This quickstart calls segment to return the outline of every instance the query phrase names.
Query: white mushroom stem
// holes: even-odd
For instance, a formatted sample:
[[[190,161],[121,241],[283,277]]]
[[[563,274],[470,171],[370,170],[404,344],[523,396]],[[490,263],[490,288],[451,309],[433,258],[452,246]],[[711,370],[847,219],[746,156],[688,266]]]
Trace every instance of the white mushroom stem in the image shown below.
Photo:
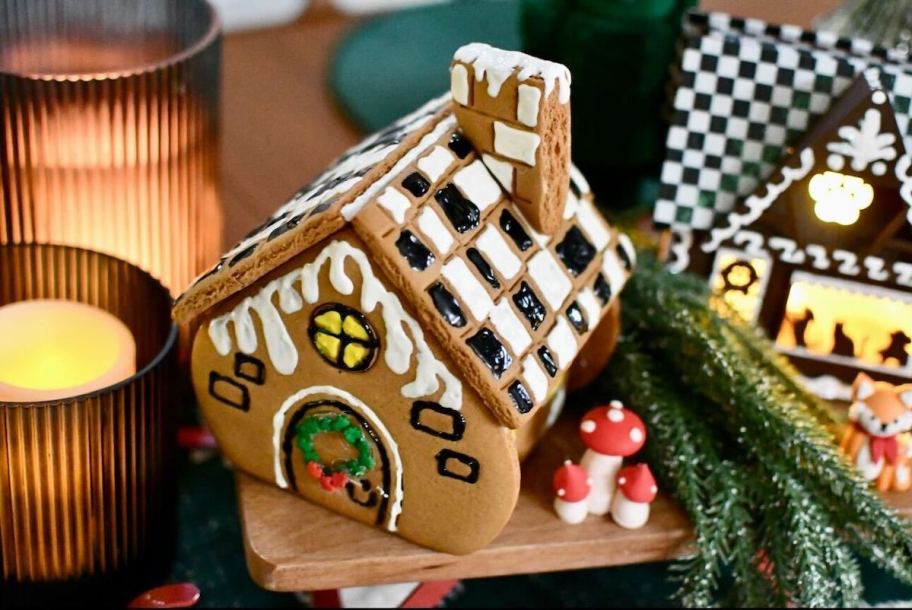
[[[614,520],[619,526],[628,529],[638,529],[642,527],[647,523],[650,513],[650,504],[634,502],[629,499],[622,492],[616,494],[613,500],[611,508],[611,513]]]
[[[585,452],[580,465],[587,473],[591,483],[591,489],[588,499],[588,511],[592,514],[602,516],[607,514],[610,510],[612,498],[616,489],[616,479],[623,462],[621,457],[602,454],[590,449]]]
[[[575,502],[565,501],[558,497],[554,502],[554,509],[560,519],[569,524],[578,524],[584,521],[588,514],[588,504],[586,499]]]

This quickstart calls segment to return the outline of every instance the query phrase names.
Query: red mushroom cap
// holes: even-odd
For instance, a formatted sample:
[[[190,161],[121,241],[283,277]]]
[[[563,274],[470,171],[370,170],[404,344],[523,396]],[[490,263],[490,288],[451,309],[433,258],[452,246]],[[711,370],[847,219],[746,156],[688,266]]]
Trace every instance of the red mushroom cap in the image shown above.
[[[553,479],[553,485],[555,493],[559,498],[567,502],[578,502],[583,500],[589,495],[591,486],[588,480],[588,475],[583,468],[568,461],[564,465],[555,472]]]
[[[655,499],[658,490],[656,482],[647,464],[640,464],[632,466],[626,467],[618,471],[617,480],[618,487],[626,498],[633,502],[640,503],[650,503]]]
[[[580,425],[580,435],[584,444],[590,449],[604,455],[628,457],[638,452],[644,445],[646,438],[646,428],[640,417],[633,412],[624,408],[620,401],[613,401],[608,405],[594,408],[585,415]]]

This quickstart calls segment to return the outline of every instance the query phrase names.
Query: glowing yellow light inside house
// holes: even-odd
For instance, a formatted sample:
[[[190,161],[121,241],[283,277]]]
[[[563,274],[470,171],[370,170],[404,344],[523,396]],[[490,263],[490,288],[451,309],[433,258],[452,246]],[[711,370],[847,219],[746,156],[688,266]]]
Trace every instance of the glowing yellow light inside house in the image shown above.
[[[821,221],[849,226],[858,221],[861,211],[867,208],[872,204],[874,196],[873,188],[861,178],[830,171],[812,177],[809,186],[810,197],[815,201],[815,213]]]
[[[760,258],[753,258],[745,260],[740,256],[728,253],[721,253],[717,264],[718,268],[710,283],[713,291],[722,298],[727,306],[745,320],[752,321],[756,319],[761,306],[763,279],[768,271],[768,262]],[[748,265],[757,273],[754,278],[749,270]],[[727,270],[727,277],[722,276]]]
[[[0,402],[37,402],[72,397],[104,388],[122,381],[135,373],[135,342],[130,332],[122,322],[107,312],[85,304],[55,300],[34,300],[14,303],[0,308]]]
[[[808,353],[820,356],[832,355],[853,358],[870,365],[888,368],[903,368],[910,357],[906,341],[896,342],[897,333],[912,333],[912,303],[902,300],[799,280],[792,285],[787,301],[785,317],[779,330],[776,342],[779,347],[789,350],[803,350]]]

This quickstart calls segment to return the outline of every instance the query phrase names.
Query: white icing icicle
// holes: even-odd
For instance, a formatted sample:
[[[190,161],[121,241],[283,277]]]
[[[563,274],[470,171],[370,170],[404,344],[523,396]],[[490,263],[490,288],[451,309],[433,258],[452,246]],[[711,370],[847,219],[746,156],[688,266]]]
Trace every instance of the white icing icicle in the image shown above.
[[[387,366],[396,374],[403,375],[409,371],[413,354],[417,362],[415,379],[400,390],[407,399],[435,395],[443,381],[445,391],[439,402],[444,407],[459,410],[462,404],[462,384],[433,353],[425,340],[421,327],[404,309],[398,297],[387,289],[373,271],[365,253],[343,241],[333,241],[309,264],[269,283],[255,295],[247,298],[230,312],[210,321],[208,332],[217,352],[224,356],[230,354],[233,344],[227,325],[233,325],[238,348],[245,354],[254,353],[259,345],[251,311],[256,312],[260,320],[267,351],[274,368],[283,375],[292,375],[298,366],[298,351],[272,298],[278,293],[280,306],[285,313],[299,312],[305,301],[311,305],[319,300],[319,275],[328,262],[330,283],[337,292],[344,295],[354,294],[355,284],[345,271],[345,264],[349,259],[355,262],[361,274],[360,298],[362,311],[371,313],[380,305],[386,331],[384,357]],[[294,286],[298,282],[300,286],[300,296]]]
[[[560,103],[565,104],[570,101],[571,77],[569,69],[564,65],[539,59],[522,53],[497,49],[482,43],[472,43],[457,50],[453,58],[457,61],[474,67],[477,82],[487,79],[488,93],[492,98],[498,96],[505,81],[517,70],[519,71],[517,78],[521,83],[537,76],[545,82],[545,98],[549,97],[552,91],[557,87]]]

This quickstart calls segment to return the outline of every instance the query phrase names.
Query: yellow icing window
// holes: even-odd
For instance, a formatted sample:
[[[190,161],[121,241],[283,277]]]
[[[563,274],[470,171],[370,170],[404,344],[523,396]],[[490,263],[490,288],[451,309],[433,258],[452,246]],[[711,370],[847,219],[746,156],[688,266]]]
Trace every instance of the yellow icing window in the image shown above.
[[[350,371],[366,371],[373,363],[380,345],[372,325],[361,312],[341,304],[327,304],[314,311],[309,329],[309,335],[316,351],[329,363],[340,369]]]

